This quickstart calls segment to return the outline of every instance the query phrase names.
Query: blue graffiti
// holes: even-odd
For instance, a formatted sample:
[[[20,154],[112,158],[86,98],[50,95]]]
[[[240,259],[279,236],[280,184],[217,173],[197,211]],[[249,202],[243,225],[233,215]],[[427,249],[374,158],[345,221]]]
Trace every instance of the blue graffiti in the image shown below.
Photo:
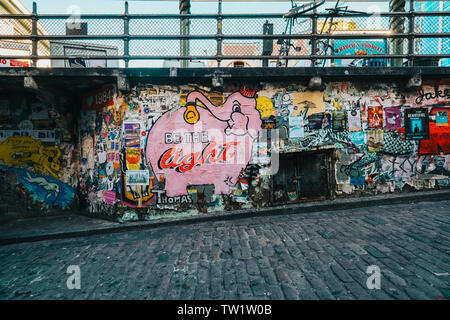
[[[15,172],[18,174],[18,181],[29,194],[33,196],[33,200],[43,202],[50,206],[58,206],[62,208],[66,208],[69,207],[73,200],[75,192],[74,188],[50,176],[39,176],[32,173],[31,172],[21,168],[12,167],[8,167],[4,165],[0,165],[0,170],[7,170]]]

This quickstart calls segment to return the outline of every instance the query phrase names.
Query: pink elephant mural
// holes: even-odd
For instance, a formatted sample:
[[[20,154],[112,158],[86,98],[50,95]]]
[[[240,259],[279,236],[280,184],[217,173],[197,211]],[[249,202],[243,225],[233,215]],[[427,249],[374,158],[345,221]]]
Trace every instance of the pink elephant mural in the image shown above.
[[[168,197],[186,194],[188,185],[197,185],[214,184],[216,194],[226,194],[231,192],[230,187],[236,183],[239,173],[248,163],[251,157],[253,140],[257,137],[262,123],[260,114],[257,109],[256,92],[249,88],[243,88],[238,92],[232,93],[221,106],[215,106],[203,93],[196,91],[189,93],[186,99],[186,105],[180,109],[167,111],[158,119],[148,134],[146,149],[146,157],[158,178],[164,174],[166,184],[165,189]]]

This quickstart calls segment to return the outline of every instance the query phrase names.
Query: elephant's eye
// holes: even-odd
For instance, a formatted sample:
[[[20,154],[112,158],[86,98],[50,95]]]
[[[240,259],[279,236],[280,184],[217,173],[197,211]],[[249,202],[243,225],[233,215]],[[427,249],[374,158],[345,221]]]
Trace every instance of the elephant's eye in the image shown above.
[[[233,105],[233,112],[241,112],[241,107],[238,105]]]

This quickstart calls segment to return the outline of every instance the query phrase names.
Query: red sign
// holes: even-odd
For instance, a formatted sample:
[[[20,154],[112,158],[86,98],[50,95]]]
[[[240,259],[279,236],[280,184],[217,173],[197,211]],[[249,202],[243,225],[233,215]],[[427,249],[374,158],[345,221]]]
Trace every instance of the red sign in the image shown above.
[[[29,62],[27,61],[14,60],[6,59],[0,59],[0,67],[30,67]]]
[[[109,85],[95,91],[90,92],[83,96],[83,108],[86,110],[100,110],[114,104],[115,89],[115,85]]]
[[[179,172],[184,172],[189,171],[197,165],[217,163],[225,163],[230,160],[235,156],[236,153],[228,154],[229,149],[233,146],[237,146],[240,142],[233,142],[225,143],[221,146],[217,146],[216,142],[211,142],[200,152],[183,155],[182,148],[171,148],[165,151],[159,158],[158,165],[160,169],[167,169],[172,168]]]

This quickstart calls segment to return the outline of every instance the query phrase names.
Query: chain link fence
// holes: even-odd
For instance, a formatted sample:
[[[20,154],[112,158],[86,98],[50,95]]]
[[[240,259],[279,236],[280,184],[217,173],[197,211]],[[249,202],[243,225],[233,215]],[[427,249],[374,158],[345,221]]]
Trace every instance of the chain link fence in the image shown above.
[[[237,67],[286,66],[290,67],[313,66],[377,66],[406,65],[449,65],[450,55],[450,5],[445,4],[430,12],[409,11],[398,13],[387,12],[370,14],[362,13],[311,12],[294,18],[286,18],[281,14],[261,14],[147,15],[143,14],[83,15],[76,17],[65,15],[16,15],[0,14],[0,59],[30,60],[32,66],[44,61],[51,67],[143,67],[180,66],[180,61],[187,60],[190,67]],[[421,8],[415,5],[415,11]]]

